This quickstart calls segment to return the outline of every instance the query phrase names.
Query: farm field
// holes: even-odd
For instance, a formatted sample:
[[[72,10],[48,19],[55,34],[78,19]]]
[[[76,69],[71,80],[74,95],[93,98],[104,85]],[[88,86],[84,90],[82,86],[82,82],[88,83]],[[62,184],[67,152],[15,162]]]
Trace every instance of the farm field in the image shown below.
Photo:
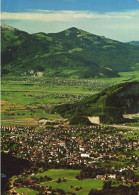
[[[2,78],[2,90],[1,94],[2,100],[1,104],[2,110],[2,125],[13,125],[17,124],[26,125],[35,125],[35,126],[39,125],[38,121],[42,118],[47,118],[52,120],[56,120],[61,119],[60,115],[52,112],[54,106],[58,104],[72,103],[83,99],[88,96],[92,95],[112,85],[117,84],[123,82],[130,81],[139,80],[139,72],[130,72],[126,73],[122,72],[124,73],[120,73],[121,77],[114,78],[100,79],[73,79],[53,78],[53,79],[42,77],[44,78],[24,77],[9,77],[9,76]]]
[[[29,189],[30,188],[20,188],[16,189],[16,191],[17,193],[22,195],[24,192],[24,194],[33,195],[37,195],[39,193],[37,191]]]
[[[76,177],[80,172],[80,170],[73,170],[55,169],[51,169],[47,171],[34,175],[34,177],[38,178],[47,176],[52,178],[52,181],[48,182],[40,182],[39,185],[44,186],[48,186],[48,187],[52,186],[53,189],[61,189],[68,193],[68,192],[75,193],[78,195],[83,194],[83,195],[87,195],[92,188],[98,189],[102,189],[102,188],[104,181],[95,179],[89,179],[81,180],[77,180]],[[17,188],[16,190],[20,195],[21,193],[19,192],[29,193],[27,194],[32,195],[33,191],[32,191],[28,188]],[[60,183],[57,182],[58,178],[63,179],[64,177],[65,181]],[[37,194],[36,191],[35,194]]]

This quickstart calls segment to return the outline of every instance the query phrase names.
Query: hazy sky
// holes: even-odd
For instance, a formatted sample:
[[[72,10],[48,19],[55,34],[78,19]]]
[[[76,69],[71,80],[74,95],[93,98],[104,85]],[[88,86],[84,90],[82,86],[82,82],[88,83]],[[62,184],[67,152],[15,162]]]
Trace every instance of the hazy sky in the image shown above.
[[[1,0],[2,23],[5,23],[30,33],[39,32],[47,32],[45,33],[54,32],[58,32],[74,26],[75,27],[85,30],[94,34],[102,35],[116,40],[123,41],[139,40],[139,0]]]

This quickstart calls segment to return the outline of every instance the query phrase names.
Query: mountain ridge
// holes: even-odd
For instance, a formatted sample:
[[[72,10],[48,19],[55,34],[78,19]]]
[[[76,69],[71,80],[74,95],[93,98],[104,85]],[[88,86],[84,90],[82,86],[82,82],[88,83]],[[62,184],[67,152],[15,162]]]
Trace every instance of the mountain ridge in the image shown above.
[[[107,124],[115,123],[119,123],[124,121],[123,115],[126,114],[132,114],[139,113],[139,82],[128,82],[126,83],[118,84],[110,87],[104,90],[97,94],[91,96],[81,101],[77,102],[73,104],[67,104],[56,106],[54,110],[55,111],[60,114],[63,118],[68,118],[71,124],[90,124],[88,117],[99,117],[101,123]]]
[[[41,71],[47,76],[53,76],[68,77],[73,76],[80,78],[103,77],[114,77],[118,76],[118,72],[125,71],[130,71],[132,66],[133,68],[139,61],[139,50],[137,47],[117,41],[106,38],[102,36],[95,35],[74,27],[67,29],[58,33],[49,33],[47,34],[42,32],[38,33],[30,34],[26,32],[18,30],[14,28],[10,27],[5,27],[1,26],[2,42],[2,71],[3,75],[8,74],[27,75],[31,75],[31,72],[36,72]]]
[[[139,41],[129,41],[131,42],[126,42],[129,44],[134,46],[139,47]]]

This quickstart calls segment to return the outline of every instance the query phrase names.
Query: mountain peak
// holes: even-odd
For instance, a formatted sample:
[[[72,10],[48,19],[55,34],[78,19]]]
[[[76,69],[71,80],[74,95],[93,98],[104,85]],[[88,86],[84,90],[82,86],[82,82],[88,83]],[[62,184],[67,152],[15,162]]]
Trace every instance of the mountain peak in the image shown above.
[[[75,27],[70,27],[72,28],[68,28],[67,30],[72,31],[77,31],[81,30]]]
[[[16,74],[25,73],[30,76],[30,70],[34,70],[34,72],[44,71],[46,73],[48,69],[48,75],[51,75],[51,70],[54,70],[54,76],[67,77],[89,78],[104,77],[114,77],[118,76],[118,72],[134,70],[138,70],[138,64],[139,49],[124,43],[117,42],[109,39],[103,38],[97,35],[92,34],[80,29],[73,27],[63,31],[56,33],[42,34],[44,33],[31,34],[11,27],[6,25],[2,25],[2,45],[2,67],[3,75],[11,72]],[[19,67],[23,64],[22,68]]]
[[[67,28],[69,29],[62,31],[64,32],[66,36],[71,35],[79,36],[83,36],[89,34],[90,34],[90,33],[83,30],[79,29],[75,27],[70,27],[72,28]]]
[[[6,24],[2,24],[1,27],[3,29],[11,30],[15,30],[16,28],[11,27],[11,26]]]

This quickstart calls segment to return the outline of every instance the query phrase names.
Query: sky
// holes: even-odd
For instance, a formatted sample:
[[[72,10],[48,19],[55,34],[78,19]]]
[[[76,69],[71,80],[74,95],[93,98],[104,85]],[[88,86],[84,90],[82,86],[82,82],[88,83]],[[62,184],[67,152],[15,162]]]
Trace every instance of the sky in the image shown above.
[[[126,42],[134,40],[139,41],[139,0],[1,0],[1,16],[2,20],[1,22],[12,26],[30,33],[43,32],[48,33],[55,32],[59,32],[68,28],[72,27],[76,27],[97,35],[102,35],[108,38],[121,41]]]

